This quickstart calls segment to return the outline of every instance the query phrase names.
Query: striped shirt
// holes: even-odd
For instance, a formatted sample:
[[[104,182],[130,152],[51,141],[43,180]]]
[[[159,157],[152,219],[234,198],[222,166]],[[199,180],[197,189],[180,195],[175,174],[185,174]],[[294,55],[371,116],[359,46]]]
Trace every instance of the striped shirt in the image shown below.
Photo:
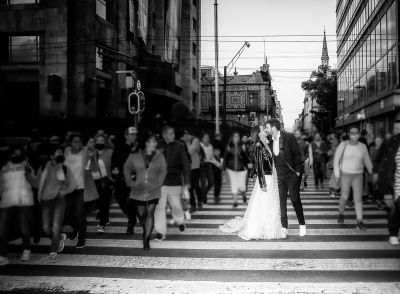
[[[396,166],[395,177],[395,182],[394,180],[395,185],[394,186],[395,198],[396,200],[399,196],[400,198],[400,147],[399,147],[396,154],[395,159]]]

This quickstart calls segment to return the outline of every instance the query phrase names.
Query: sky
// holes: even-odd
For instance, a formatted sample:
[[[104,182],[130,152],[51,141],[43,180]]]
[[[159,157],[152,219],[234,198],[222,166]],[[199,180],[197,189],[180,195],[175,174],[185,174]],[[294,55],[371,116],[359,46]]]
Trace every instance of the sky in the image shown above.
[[[264,51],[268,61],[272,78],[272,87],[276,90],[283,109],[283,117],[286,129],[291,129],[303,106],[304,92],[301,88],[301,82],[308,79],[312,71],[318,68],[321,63],[322,46],[324,26],[326,30],[330,66],[336,69],[336,0],[218,0],[219,70],[223,73],[223,66],[227,65],[246,40],[250,43],[250,47],[246,48],[236,64],[237,72],[241,74],[250,74],[260,68],[264,62]],[[215,0],[201,0],[201,64],[214,66],[214,4]]]

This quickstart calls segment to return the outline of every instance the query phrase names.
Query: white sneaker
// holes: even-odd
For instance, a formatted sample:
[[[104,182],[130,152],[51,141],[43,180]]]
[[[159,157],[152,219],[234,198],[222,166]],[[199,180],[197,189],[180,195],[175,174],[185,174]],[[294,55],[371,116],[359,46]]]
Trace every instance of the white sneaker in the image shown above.
[[[284,238],[288,237],[287,236],[288,229],[286,228],[282,228],[282,230]]]
[[[9,261],[7,257],[0,256],[0,266],[4,266],[9,264]]]
[[[24,250],[21,258],[21,261],[29,261],[31,258],[31,251],[29,250]]]
[[[58,254],[55,252],[51,252],[48,258],[49,260],[49,262],[54,263],[58,262]]]
[[[394,236],[391,236],[389,239],[389,241],[390,245],[395,246],[399,245],[400,243],[398,238]]]
[[[189,211],[190,210],[186,210],[185,212],[184,210],[185,219],[187,220],[191,220],[191,215]]]
[[[302,237],[306,236],[306,225],[300,225],[299,228],[299,236]]]
[[[63,251],[65,246],[65,242],[67,238],[66,234],[64,233],[62,233],[61,236],[58,250],[56,251],[59,253]]]

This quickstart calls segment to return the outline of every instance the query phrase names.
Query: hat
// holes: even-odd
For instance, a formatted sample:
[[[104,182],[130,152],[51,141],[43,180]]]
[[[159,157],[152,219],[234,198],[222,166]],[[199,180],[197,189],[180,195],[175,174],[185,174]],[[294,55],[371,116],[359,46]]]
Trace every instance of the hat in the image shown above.
[[[137,128],[135,127],[130,127],[127,129],[127,133],[130,134],[137,134],[138,132]]]

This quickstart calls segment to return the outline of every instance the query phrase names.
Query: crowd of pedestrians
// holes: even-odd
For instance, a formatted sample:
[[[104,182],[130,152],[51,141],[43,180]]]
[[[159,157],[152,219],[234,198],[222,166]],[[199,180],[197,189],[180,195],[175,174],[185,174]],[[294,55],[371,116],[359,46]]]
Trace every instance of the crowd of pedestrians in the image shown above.
[[[62,252],[67,238],[76,241],[76,249],[86,247],[87,215],[97,209],[98,234],[106,234],[110,222],[110,206],[114,200],[127,218],[126,235],[134,235],[137,222],[143,227],[143,250],[150,250],[150,240],[163,241],[167,236],[167,210],[172,214],[171,223],[181,232],[186,230],[185,222],[191,218],[191,214],[201,210],[210,201],[208,193],[213,189],[214,203],[219,204],[224,171],[229,176],[234,210],[242,203],[246,205],[248,200],[246,195],[248,182],[253,176],[252,154],[254,141],[258,133],[258,127],[249,136],[234,132],[224,145],[219,134],[212,138],[207,132],[197,136],[186,130],[178,130],[166,125],[159,133],[140,132],[134,127],[127,128],[120,143],[114,135],[107,135],[104,130],[99,130],[94,136],[87,138],[78,133],[68,132],[63,140],[55,135],[43,140],[35,133],[26,146],[10,146],[6,159],[2,164],[0,176],[0,265],[8,264],[7,247],[11,230],[16,222],[22,241],[22,261],[31,259],[31,237],[36,244],[42,238],[50,238],[49,259],[56,263],[58,253]],[[399,245],[398,237],[400,213],[400,122],[395,122],[393,136],[371,138],[357,128],[350,128],[349,133],[324,135],[318,133],[311,137],[305,135],[300,131],[295,132],[304,166],[304,176],[301,189],[308,189],[308,177],[313,171],[316,189],[323,189],[327,179],[331,197],[339,197],[338,224],[345,223],[344,212],[346,205],[355,206],[357,221],[356,230],[366,230],[363,220],[363,202],[368,194],[380,208],[388,209],[390,244]],[[274,148],[281,148],[275,143]]]

